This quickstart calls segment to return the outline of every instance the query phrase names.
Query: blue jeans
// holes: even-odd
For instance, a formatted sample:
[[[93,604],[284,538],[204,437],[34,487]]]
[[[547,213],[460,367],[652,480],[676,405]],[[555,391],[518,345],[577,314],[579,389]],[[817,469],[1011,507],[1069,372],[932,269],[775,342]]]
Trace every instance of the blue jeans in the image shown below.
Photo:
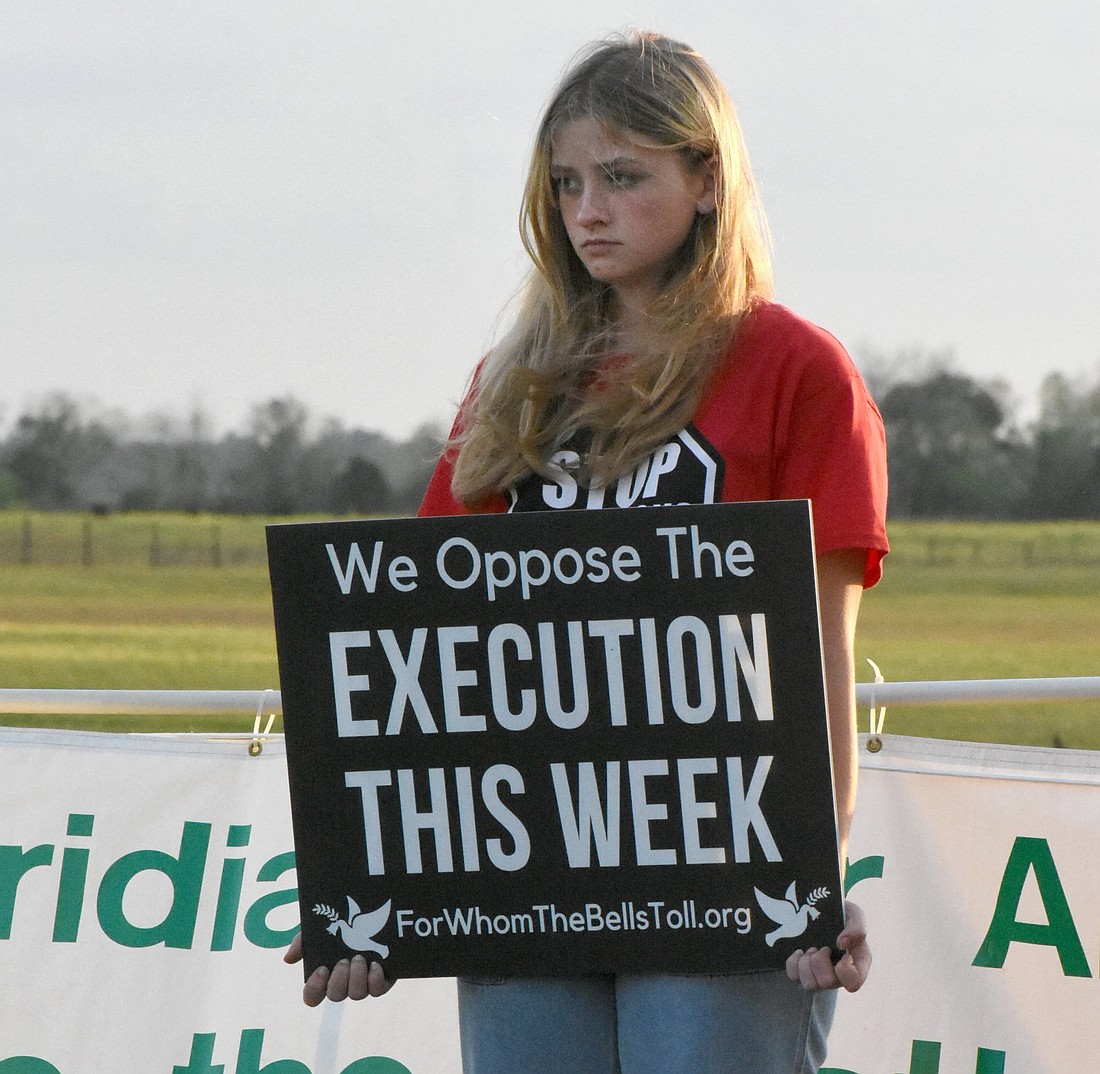
[[[600,975],[566,978],[458,979],[459,1013],[464,1074],[815,1074],[825,1058],[826,1037],[835,1011],[836,992],[806,993],[781,972],[720,975]]]

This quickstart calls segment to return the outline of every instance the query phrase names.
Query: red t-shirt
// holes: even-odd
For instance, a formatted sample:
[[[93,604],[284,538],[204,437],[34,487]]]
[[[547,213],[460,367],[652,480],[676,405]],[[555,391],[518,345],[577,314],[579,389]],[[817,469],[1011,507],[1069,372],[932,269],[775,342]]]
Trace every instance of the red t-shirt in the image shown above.
[[[550,460],[551,477],[533,475],[478,510],[494,511],[647,506],[666,504],[751,501],[806,498],[812,502],[816,554],[855,548],[866,549],[865,586],[874,585],[881,576],[881,562],[888,549],[885,526],[887,484],[885,438],[881,417],[850,357],[834,337],[779,305],[761,302],[744,319],[690,425],[607,488],[586,489],[576,484],[569,467],[584,445],[565,444]],[[421,505],[419,515],[463,514],[469,510],[451,492],[452,463],[446,452],[439,462]]]

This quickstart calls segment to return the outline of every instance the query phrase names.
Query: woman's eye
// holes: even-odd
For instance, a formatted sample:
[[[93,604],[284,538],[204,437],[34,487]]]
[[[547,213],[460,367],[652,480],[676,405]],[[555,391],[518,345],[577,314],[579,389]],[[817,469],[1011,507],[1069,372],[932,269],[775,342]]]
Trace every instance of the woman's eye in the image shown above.
[[[609,181],[615,186],[620,187],[630,187],[636,184],[640,180],[640,176],[636,173],[627,171],[612,170],[607,173]]]
[[[559,175],[553,179],[557,191],[559,195],[564,194],[566,195],[578,193],[580,189],[579,181],[575,177],[566,175]]]

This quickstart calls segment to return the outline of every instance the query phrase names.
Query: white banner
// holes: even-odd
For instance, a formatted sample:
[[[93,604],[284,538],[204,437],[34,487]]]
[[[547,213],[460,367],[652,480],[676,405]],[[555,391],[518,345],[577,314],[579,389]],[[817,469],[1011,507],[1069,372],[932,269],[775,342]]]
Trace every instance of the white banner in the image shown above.
[[[842,998],[830,1048],[830,1069],[857,1074],[1081,1074],[1098,1069],[1100,1030],[1096,1014],[1100,985],[1096,980],[1100,931],[1100,854],[1093,845],[1100,827],[1100,753],[964,743],[882,736],[883,749],[874,755],[861,748],[861,785],[851,849],[851,897],[865,908],[873,929],[874,966],[870,981],[857,996]]]
[[[0,960],[6,987],[0,1009],[0,1074],[459,1074],[454,984],[443,980],[402,982],[383,1000],[307,1009],[300,1003],[300,974],[279,960],[295,922],[295,884],[283,744],[270,740],[257,758],[244,745],[165,737],[0,729]],[[872,922],[875,963],[871,981],[857,997],[843,997],[831,1042],[829,1070],[854,1074],[1017,1074],[1093,1070],[1100,1043],[1095,1011],[1100,899],[1100,857],[1091,847],[1100,823],[1100,755],[884,737],[880,753],[863,752],[859,815],[851,844],[853,894]]]
[[[301,972],[282,963],[280,954],[298,922],[285,758],[281,741],[268,741],[259,757],[250,757],[246,745],[170,738],[0,729],[0,964],[5,984],[0,1010],[0,1074],[223,1074],[457,1074],[459,1069],[454,988],[448,981],[406,981],[381,1001],[307,1009],[301,1002]]]

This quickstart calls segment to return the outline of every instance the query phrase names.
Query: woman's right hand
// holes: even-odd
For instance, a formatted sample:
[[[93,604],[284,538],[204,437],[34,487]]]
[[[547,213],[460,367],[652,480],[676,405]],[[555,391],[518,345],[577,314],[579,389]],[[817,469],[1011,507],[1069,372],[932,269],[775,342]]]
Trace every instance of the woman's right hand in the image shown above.
[[[788,977],[809,992],[841,988],[854,993],[865,983],[870,970],[872,958],[863,911],[858,905],[846,900],[844,904],[846,915],[846,924],[837,941],[838,948],[844,953],[839,960],[834,962],[830,948],[812,948],[806,951],[798,950],[788,958],[786,968]]]
[[[303,988],[303,1000],[307,1006],[316,1007],[326,998],[337,1003],[347,999],[357,1000],[384,995],[392,986],[393,982],[386,979],[380,964],[376,962],[368,963],[361,953],[350,959],[343,959],[330,971],[328,967],[318,967],[307,980]],[[284,963],[295,964],[303,959],[301,932],[293,938],[283,957]]]

